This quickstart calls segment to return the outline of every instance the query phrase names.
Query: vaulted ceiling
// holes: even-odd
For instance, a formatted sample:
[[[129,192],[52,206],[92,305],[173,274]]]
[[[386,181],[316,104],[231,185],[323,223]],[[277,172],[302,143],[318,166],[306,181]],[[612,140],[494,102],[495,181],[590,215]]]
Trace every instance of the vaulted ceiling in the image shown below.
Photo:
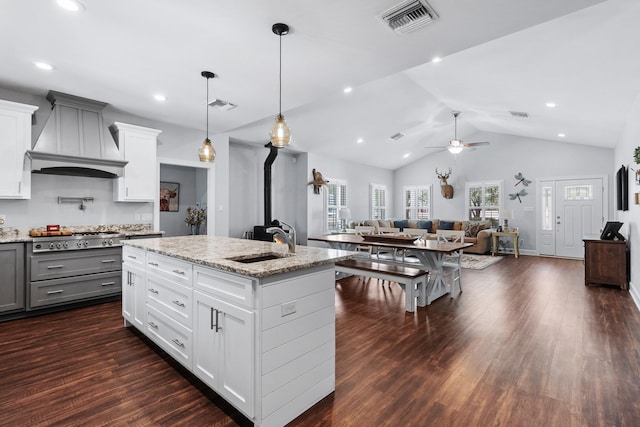
[[[531,0],[429,0],[439,19],[413,32],[399,36],[376,17],[399,1],[393,0],[308,1],[304,0],[187,1],[157,0],[81,0],[85,10],[75,14],[58,7],[55,0],[2,0],[0,19],[0,87],[43,96],[55,90],[109,103],[111,108],[142,117],[204,130],[206,81],[199,73],[207,69],[219,75],[210,82],[210,96],[238,105],[232,110],[209,109],[210,134],[227,133],[235,140],[264,146],[278,107],[278,37],[270,31],[276,21],[288,24],[292,31],[282,39],[282,110],[294,134],[291,150],[329,153],[362,163],[393,169],[437,151],[426,146],[444,147],[453,136],[452,110],[462,111],[458,124],[458,136],[471,142],[475,132],[482,131],[608,147],[613,147],[640,89],[640,56],[635,53],[640,43],[640,3],[636,0],[568,0],[543,2]],[[55,70],[43,71],[34,67],[35,60],[51,63]],[[528,118],[513,117],[508,111],[528,112]],[[394,142],[388,138],[399,131],[406,136]],[[159,92],[168,98],[162,103],[152,99]],[[346,86],[354,88],[349,94],[342,91]]]

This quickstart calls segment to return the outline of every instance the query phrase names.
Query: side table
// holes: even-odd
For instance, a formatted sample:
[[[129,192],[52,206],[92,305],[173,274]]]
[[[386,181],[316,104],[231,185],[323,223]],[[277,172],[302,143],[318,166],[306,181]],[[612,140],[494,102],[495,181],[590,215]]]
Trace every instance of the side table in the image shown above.
[[[503,231],[501,232],[492,232],[492,257],[497,253],[498,241],[498,237],[511,237],[513,241],[515,259],[519,257],[519,231]]]

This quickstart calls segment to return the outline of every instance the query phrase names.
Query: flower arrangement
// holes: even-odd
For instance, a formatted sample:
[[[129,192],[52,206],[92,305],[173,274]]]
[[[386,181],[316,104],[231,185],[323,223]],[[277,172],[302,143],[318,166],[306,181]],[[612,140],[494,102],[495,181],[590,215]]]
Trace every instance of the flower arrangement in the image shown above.
[[[634,149],[634,155],[633,153],[635,163],[638,164],[640,164],[640,146],[639,146]]]
[[[206,208],[192,208],[190,205],[187,209],[187,217],[185,218],[185,222],[188,227],[191,227],[192,234],[198,234],[200,226],[206,222]]]

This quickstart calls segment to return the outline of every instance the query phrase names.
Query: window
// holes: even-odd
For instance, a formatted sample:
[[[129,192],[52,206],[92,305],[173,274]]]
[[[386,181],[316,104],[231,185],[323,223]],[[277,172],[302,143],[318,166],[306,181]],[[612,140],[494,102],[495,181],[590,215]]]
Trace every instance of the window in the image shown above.
[[[326,199],[326,228],[328,232],[334,231],[338,231],[342,229],[340,220],[338,217],[338,213],[341,208],[347,208],[347,182],[336,179],[329,179],[329,184],[327,184]]]
[[[386,186],[384,185],[370,183],[370,214],[371,219],[386,219]]]
[[[544,186],[541,190],[542,200],[541,204],[542,224],[542,230],[553,230],[552,213],[553,211],[552,188],[548,186]]]
[[[426,220],[431,218],[431,185],[427,186],[408,186],[404,187],[405,203],[405,219]]]
[[[580,200],[593,200],[593,186],[589,184],[583,185],[577,185],[565,186],[565,192],[564,199],[573,201]]]
[[[497,182],[477,183],[466,183],[466,199],[468,216],[466,217],[470,220],[491,220],[492,226],[497,226],[499,222],[501,206],[502,182]]]

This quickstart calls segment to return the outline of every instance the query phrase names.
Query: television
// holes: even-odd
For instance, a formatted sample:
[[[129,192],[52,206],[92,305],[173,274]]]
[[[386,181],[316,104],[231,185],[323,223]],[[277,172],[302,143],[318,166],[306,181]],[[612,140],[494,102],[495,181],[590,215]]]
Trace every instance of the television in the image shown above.
[[[620,240],[625,241],[624,237],[619,233],[619,230],[623,224],[622,222],[612,221],[608,221],[605,226],[601,234],[600,239],[603,240],[614,240],[614,238],[618,238]]]

